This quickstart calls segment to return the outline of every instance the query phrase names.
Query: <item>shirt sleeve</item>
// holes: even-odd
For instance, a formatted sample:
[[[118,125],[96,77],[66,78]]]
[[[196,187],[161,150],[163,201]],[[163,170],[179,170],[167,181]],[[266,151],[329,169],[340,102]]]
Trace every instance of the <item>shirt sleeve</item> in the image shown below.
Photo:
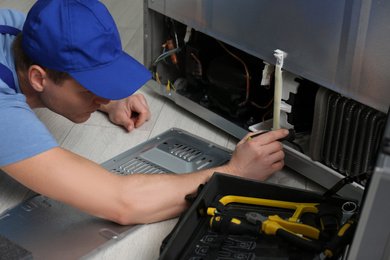
[[[0,166],[11,164],[31,157],[58,146],[58,144],[42,122],[38,118],[26,102],[26,97],[20,93],[16,93],[0,79]],[[0,62],[12,69],[17,84],[17,78],[14,69],[14,65],[13,56],[11,51],[11,47],[14,36],[8,35],[1,35],[0,42]],[[26,15],[18,11],[7,9],[0,9],[0,24],[10,25],[18,28],[22,28]]]
[[[49,132],[43,123],[39,120],[35,114],[24,101],[10,97],[5,99],[0,100],[0,166],[11,164],[28,158],[53,148],[59,146],[55,139]]]

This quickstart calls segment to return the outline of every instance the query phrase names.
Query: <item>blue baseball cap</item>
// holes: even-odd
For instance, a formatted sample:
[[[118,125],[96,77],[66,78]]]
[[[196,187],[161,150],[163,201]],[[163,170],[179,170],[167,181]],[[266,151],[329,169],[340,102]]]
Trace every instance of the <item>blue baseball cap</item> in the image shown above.
[[[104,4],[96,0],[38,0],[28,13],[23,29],[23,35],[21,41],[23,50],[34,62],[45,67],[70,74],[74,79],[91,92],[101,97],[112,100],[117,100],[130,96],[152,77],[151,73],[141,64],[122,50],[121,40],[115,22]]]

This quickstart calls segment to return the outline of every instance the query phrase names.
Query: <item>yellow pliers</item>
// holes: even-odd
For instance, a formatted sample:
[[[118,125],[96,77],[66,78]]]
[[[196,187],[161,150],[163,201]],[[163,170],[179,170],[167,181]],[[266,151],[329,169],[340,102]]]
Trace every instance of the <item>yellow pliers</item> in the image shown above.
[[[295,210],[293,216],[286,220],[283,219],[276,215],[268,216],[267,217],[255,212],[249,212],[245,215],[247,220],[250,224],[244,222],[237,218],[231,218],[229,225],[230,229],[237,234],[241,234],[245,233],[253,235],[267,234],[268,235],[277,235],[294,244],[314,251],[321,251],[322,244],[312,240],[318,240],[321,234],[320,230],[312,226],[300,223],[298,223],[298,219],[305,213],[318,213],[317,203],[310,203],[290,202],[275,200],[229,195],[221,198],[218,202],[225,206],[230,203],[237,203],[257,205]],[[216,207],[209,207],[207,210],[207,214],[213,216],[210,221],[210,226],[217,230],[220,227],[224,216],[220,215]]]

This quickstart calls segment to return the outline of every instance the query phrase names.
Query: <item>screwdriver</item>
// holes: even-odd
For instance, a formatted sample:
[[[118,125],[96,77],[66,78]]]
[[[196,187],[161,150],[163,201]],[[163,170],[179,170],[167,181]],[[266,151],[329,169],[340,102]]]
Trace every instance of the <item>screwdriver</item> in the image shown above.
[[[281,142],[283,141],[287,141],[291,142],[295,140],[295,131],[292,129],[288,129],[289,133],[286,137],[276,140]],[[266,130],[266,131],[261,132],[256,134],[249,137],[247,138],[250,139],[256,137],[269,132],[269,131]]]
[[[320,255],[320,259],[332,258],[335,255],[337,255],[341,248],[345,246],[350,243],[353,237],[355,230],[356,230],[357,222],[356,220],[350,220],[342,226],[337,233],[325,246],[325,251]]]
[[[228,234],[229,233],[233,235],[245,235],[243,234],[258,236],[261,234],[261,226],[257,226],[246,222],[236,218],[232,218],[229,223],[225,226],[228,230]],[[221,231],[222,228],[223,230],[222,217],[220,216],[213,216],[210,221],[210,227],[211,227],[216,230]]]

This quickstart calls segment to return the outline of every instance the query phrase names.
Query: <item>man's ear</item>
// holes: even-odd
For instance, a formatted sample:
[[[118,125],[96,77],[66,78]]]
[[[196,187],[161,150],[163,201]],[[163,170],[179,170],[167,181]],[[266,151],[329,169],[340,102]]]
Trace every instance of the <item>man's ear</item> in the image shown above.
[[[33,65],[29,67],[28,72],[28,77],[30,84],[33,88],[34,90],[38,92],[42,92],[44,90],[45,86],[45,79],[47,78],[47,74],[46,71],[42,69],[43,68],[37,65]]]

